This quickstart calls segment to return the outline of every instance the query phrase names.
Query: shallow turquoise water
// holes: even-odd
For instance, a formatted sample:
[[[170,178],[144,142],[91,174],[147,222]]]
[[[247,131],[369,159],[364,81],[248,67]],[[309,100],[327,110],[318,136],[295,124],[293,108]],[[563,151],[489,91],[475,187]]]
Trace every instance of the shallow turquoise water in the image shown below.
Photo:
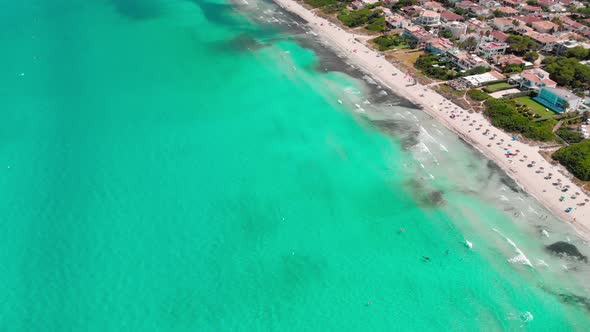
[[[0,86],[3,119],[0,123],[0,236],[0,327],[10,331],[182,331],[455,330],[587,330],[590,325],[584,307],[570,304],[544,290],[583,291],[569,284],[575,279],[556,280],[551,275],[507,262],[502,249],[506,242],[479,226],[493,224],[524,239],[506,213],[477,193],[453,190],[459,175],[474,183],[487,172],[483,162],[462,145],[441,163],[464,160],[474,163],[471,177],[452,167],[440,170],[432,186],[445,191],[445,205],[430,205],[427,190],[417,182],[423,175],[413,154],[402,148],[402,139],[385,135],[370,123],[337,103],[336,92],[359,83],[340,74],[315,72],[318,57],[267,25],[261,26],[247,20],[226,4],[201,1],[65,0],[23,0],[2,10],[0,37],[5,47],[0,59],[5,65]],[[479,248],[471,252],[463,245],[466,236]],[[254,40],[267,42],[260,49]],[[526,323],[528,311],[535,317]]]

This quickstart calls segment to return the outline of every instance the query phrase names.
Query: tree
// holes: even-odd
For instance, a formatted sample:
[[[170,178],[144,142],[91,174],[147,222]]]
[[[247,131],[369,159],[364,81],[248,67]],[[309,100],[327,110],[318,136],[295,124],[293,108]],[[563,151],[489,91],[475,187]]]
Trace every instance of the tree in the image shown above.
[[[558,25],[559,29],[558,29],[560,32],[563,28],[563,22],[560,17],[556,16],[551,19],[551,22],[557,25]]]
[[[461,8],[455,8],[454,11],[457,15],[464,16],[467,14],[467,11]]]
[[[531,6],[536,6],[538,5],[538,1],[536,0],[527,0],[527,4]]]
[[[580,46],[575,47],[567,50],[565,54],[566,56],[572,58],[570,57],[576,58],[580,60],[583,60],[589,57],[589,50],[586,49]]]
[[[514,74],[522,72],[524,68],[524,65],[520,64],[509,64],[504,67],[503,72],[509,74]]]
[[[440,30],[439,32],[439,36],[445,38],[452,38],[453,36],[451,31],[447,30]]]
[[[531,38],[527,36],[514,35],[510,35],[507,39],[507,42],[515,53],[522,53],[528,50],[535,49],[537,48],[537,45],[535,41]]]
[[[590,140],[584,140],[584,141],[561,148],[552,155],[553,159],[557,160],[578,178],[584,181],[590,180]]]
[[[536,61],[539,57],[539,55],[537,51],[530,51],[526,53],[525,53],[523,57],[526,61],[532,62]]]
[[[469,37],[461,43],[460,42],[460,47],[466,50],[471,51],[472,51],[477,47],[478,43],[475,37]]]

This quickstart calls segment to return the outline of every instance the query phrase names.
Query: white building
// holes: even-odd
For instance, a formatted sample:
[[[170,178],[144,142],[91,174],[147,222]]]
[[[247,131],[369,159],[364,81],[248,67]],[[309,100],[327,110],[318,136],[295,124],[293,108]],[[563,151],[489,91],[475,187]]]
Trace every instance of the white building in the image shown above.
[[[505,54],[506,50],[509,46],[505,43],[486,42],[484,43],[480,43],[477,47],[476,52],[481,55],[485,58],[490,58],[497,55]]]
[[[452,38],[458,39],[463,35],[466,33],[467,26],[465,23],[457,21],[453,21],[444,25],[444,29],[452,33]]]
[[[427,26],[438,26],[440,23],[440,13],[433,11],[429,10],[425,10],[420,13],[420,14],[416,21],[418,25]]]

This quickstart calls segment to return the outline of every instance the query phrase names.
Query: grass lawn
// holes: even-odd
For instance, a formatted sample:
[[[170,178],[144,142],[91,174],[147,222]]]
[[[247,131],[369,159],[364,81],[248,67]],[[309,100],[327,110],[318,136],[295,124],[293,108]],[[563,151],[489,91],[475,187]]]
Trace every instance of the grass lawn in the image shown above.
[[[438,90],[445,93],[451,94],[457,97],[463,97],[463,96],[465,93],[465,91],[459,91],[445,84],[441,84],[436,87],[437,91]]]
[[[556,113],[550,110],[546,110],[545,106],[537,102],[530,97],[528,96],[522,96],[524,97],[520,97],[513,99],[515,102],[520,104],[525,105],[532,111],[540,115],[544,118],[547,117],[552,117],[556,115]]]
[[[404,52],[399,52],[394,55],[395,57],[405,65],[413,68],[414,64],[420,55],[424,54],[424,52],[422,51],[417,51],[419,52],[413,51],[402,51]]]
[[[502,83],[498,83],[485,86],[484,89],[486,92],[491,93],[503,90],[506,90],[510,88],[515,87],[515,85],[511,85],[506,82],[500,82]]]

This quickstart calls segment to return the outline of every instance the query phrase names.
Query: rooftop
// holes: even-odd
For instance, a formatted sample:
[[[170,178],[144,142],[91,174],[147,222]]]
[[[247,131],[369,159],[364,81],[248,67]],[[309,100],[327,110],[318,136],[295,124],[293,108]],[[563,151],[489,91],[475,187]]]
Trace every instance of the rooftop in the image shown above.
[[[493,61],[498,64],[504,65],[515,64],[524,64],[527,62],[526,61],[522,59],[522,58],[512,54],[500,54],[492,57]]]
[[[492,21],[493,24],[496,25],[503,25],[501,26],[513,25],[513,19],[505,18],[494,18]]]
[[[501,42],[505,42],[509,36],[509,35],[503,32],[498,30],[495,30],[490,33],[490,36],[497,40]]]
[[[575,101],[581,98],[577,96],[570,91],[565,89],[557,88],[549,88],[545,87],[544,89],[549,91],[558,96],[566,100],[571,101]]]
[[[482,43],[477,47],[484,49],[499,49],[506,48],[508,45],[504,43],[499,43],[489,42],[487,43]]]
[[[531,31],[532,32],[527,32],[525,35],[530,37],[536,41],[542,44],[554,43],[555,42],[559,40],[559,38],[552,35],[547,34],[543,34]]]
[[[464,17],[447,10],[445,10],[440,13],[442,19],[446,20],[447,21],[460,21],[464,20]]]
[[[557,25],[550,21],[537,21],[532,23],[533,28],[547,30],[555,29],[555,31],[558,27]]]
[[[511,15],[519,13],[519,11],[511,7],[505,6],[494,9],[502,13],[506,14]]]
[[[421,17],[425,17],[432,18],[440,17],[440,14],[434,11],[428,10],[426,10],[421,13],[420,14]]]

